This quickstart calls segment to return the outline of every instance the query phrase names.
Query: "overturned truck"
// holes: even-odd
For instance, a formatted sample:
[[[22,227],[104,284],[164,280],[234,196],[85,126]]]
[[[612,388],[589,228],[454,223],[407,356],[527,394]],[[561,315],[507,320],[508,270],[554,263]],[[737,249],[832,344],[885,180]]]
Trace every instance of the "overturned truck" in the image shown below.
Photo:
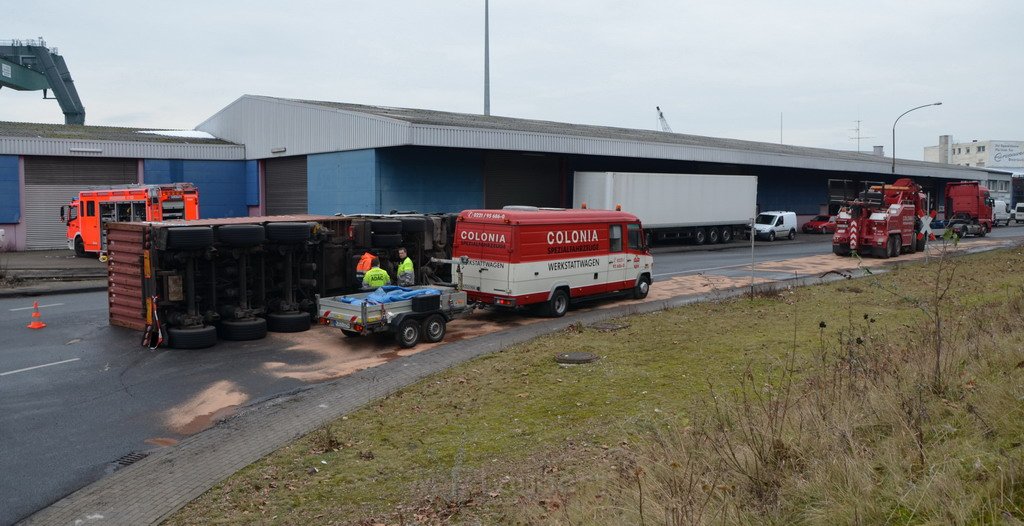
[[[397,248],[405,248],[414,262],[417,284],[434,284],[451,282],[450,266],[430,264],[431,258],[446,259],[450,256],[456,214],[405,214],[362,216],[323,216],[305,215],[228,218],[193,221],[108,223],[108,288],[110,324],[145,332],[144,340],[152,347],[163,345],[186,350],[213,346],[219,339],[241,341],[263,338],[267,332],[297,332],[307,330],[316,314],[316,296],[344,294],[360,290],[361,283],[356,276],[356,264],[366,251],[378,256],[382,267],[394,275]]]

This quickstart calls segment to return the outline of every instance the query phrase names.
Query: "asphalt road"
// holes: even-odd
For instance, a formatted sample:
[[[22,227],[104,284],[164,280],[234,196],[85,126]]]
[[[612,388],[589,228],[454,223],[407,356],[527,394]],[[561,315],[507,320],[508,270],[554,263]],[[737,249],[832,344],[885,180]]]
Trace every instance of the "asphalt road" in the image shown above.
[[[169,427],[167,411],[183,405],[212,384],[228,380],[249,394],[247,403],[299,389],[309,384],[295,379],[269,375],[262,366],[269,360],[302,361],[307,358],[293,350],[286,353],[280,341],[272,337],[254,342],[222,342],[212,349],[195,351],[163,350],[151,351],[139,346],[139,334],[107,325],[106,293],[99,292],[41,297],[39,302],[46,328],[35,332],[24,327],[30,320],[32,299],[18,298],[0,300],[0,450],[0,524],[12,523],[115,470],[121,457],[171,444],[193,430]],[[655,281],[705,272],[721,274],[749,275],[750,245],[738,242],[728,247],[717,246],[712,250],[667,247],[656,250]],[[831,252],[830,236],[806,236],[795,241],[757,242],[755,257],[757,262],[777,261]],[[992,237],[1024,237],[1024,227],[1011,227],[994,230]]]

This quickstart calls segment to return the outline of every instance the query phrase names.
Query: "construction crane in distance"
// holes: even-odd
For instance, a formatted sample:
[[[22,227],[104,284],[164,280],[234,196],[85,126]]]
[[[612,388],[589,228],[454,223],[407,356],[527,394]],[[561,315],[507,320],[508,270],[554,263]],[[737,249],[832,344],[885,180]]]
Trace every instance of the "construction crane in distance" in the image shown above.
[[[47,92],[51,90],[65,116],[65,124],[85,124],[85,111],[63,57],[58,54],[56,48],[49,50],[41,36],[39,39],[0,41],[0,88],[5,87],[20,91],[43,91],[43,98],[48,100]]]
[[[657,113],[660,126],[663,132],[673,133],[673,131],[669,125],[660,107],[661,106],[656,106]]]

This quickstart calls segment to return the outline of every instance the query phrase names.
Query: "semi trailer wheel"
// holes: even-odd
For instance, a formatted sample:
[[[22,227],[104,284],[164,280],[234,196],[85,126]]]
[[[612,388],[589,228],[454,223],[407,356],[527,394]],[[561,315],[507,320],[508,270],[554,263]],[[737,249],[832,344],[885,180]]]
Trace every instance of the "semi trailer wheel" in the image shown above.
[[[252,224],[237,224],[235,225],[225,225],[219,226],[216,230],[216,236],[218,241],[222,244],[229,247],[251,247],[259,245],[263,243],[265,239],[265,230],[262,225]]]
[[[265,226],[266,238],[270,241],[281,243],[301,243],[307,241],[310,237],[311,224],[303,222],[276,222],[274,223],[267,223]]]
[[[301,332],[309,330],[311,326],[310,314],[304,312],[294,311],[293,312],[275,313],[266,314],[266,326],[268,331],[286,333]]]
[[[422,326],[423,337],[427,342],[434,343],[442,341],[446,333],[446,322],[444,317],[438,314],[435,314],[428,317],[423,321]]]
[[[423,232],[427,230],[427,218],[415,216],[416,217],[403,217],[399,218],[401,225],[401,231],[407,233],[412,233]]]
[[[707,233],[708,237],[708,244],[716,244],[720,242],[720,233],[718,228],[713,227],[708,229]]]
[[[217,332],[215,326],[202,326],[198,327],[181,328],[171,327],[166,328],[168,338],[167,343],[168,347],[178,349],[199,349],[211,347],[217,343]]]
[[[246,341],[260,339],[266,336],[267,330],[267,321],[261,318],[248,318],[250,319],[228,320],[224,320],[220,322],[217,328],[217,334],[222,339],[232,341]]]
[[[166,244],[168,249],[185,250],[194,250],[206,248],[212,245],[214,241],[213,231],[210,227],[202,226],[194,226],[190,227],[175,227],[167,229],[167,235]]]
[[[371,222],[371,229],[374,234],[398,234],[402,232],[403,222],[400,220],[392,220],[375,220]]]
[[[693,240],[695,244],[699,245],[703,245],[707,239],[707,235],[706,231],[702,228],[696,228],[693,233]]]
[[[421,328],[420,324],[416,319],[408,318],[401,322],[396,333],[396,340],[402,348],[408,348],[414,347],[419,341],[421,334]]]

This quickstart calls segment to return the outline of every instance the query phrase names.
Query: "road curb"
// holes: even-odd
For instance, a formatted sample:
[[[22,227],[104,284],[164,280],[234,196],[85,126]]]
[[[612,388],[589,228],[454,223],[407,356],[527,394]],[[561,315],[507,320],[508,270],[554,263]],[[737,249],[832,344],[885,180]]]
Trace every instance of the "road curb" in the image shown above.
[[[0,289],[0,298],[33,297],[61,294],[69,294],[91,292],[106,291],[108,283],[105,279],[100,280],[87,280],[71,282],[51,282],[44,284],[21,286]]]

